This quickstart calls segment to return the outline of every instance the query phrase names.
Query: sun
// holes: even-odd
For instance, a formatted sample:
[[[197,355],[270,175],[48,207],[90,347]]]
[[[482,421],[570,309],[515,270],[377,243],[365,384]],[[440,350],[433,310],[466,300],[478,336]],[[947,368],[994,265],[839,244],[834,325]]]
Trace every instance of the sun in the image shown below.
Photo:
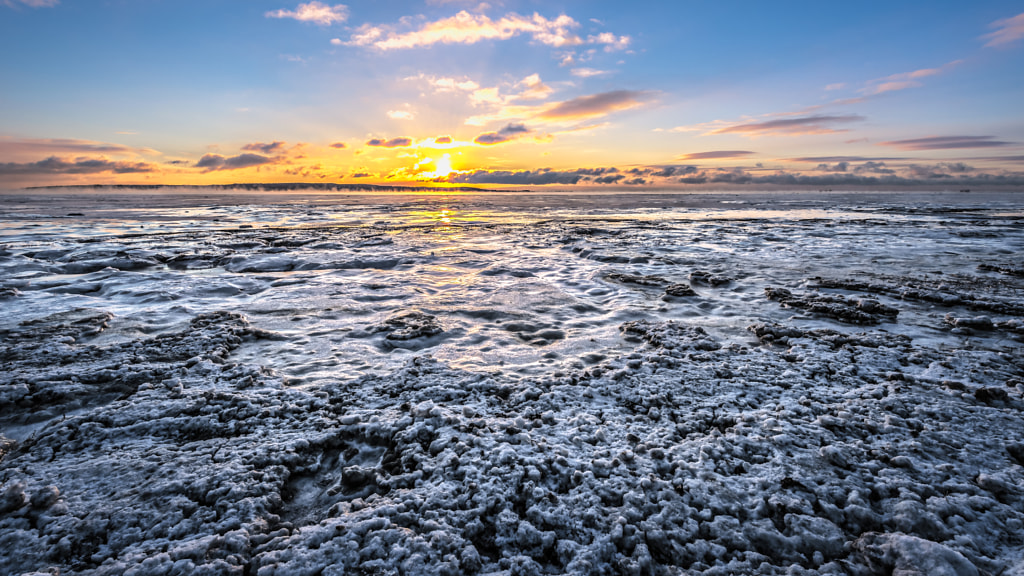
[[[435,162],[436,169],[434,173],[435,177],[442,178],[448,176],[453,170],[451,164],[450,154],[445,153]]]

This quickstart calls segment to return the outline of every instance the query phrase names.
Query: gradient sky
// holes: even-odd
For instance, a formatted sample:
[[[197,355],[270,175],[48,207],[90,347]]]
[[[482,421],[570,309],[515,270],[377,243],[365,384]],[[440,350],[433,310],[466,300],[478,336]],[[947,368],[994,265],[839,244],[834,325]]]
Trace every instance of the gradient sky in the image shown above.
[[[719,187],[723,186],[900,187],[1024,186],[1024,4],[1007,1],[856,2],[526,1],[469,2],[445,0],[330,3],[256,0],[0,0],[0,188],[63,184],[221,184],[237,182],[329,182],[391,184],[467,184],[489,187]]]

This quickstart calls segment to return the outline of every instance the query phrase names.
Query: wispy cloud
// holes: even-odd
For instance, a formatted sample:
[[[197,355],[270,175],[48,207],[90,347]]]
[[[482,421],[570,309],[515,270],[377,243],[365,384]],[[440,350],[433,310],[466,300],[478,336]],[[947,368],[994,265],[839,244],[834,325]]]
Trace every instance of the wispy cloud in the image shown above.
[[[927,68],[904,73],[900,73],[881,78],[868,81],[866,86],[859,91],[869,96],[921,86],[920,79],[941,74],[961,63],[963,60],[956,60],[937,68]]]
[[[282,9],[266,12],[265,16],[269,18],[288,19],[293,19],[304,22],[314,23],[323,26],[345,22],[348,17],[348,10],[346,6],[341,4],[330,6],[318,1],[312,1],[308,3],[299,4],[295,10],[286,10]]]
[[[334,142],[329,145],[329,147],[336,149],[345,149],[348,147],[346,143],[342,142]]]
[[[421,73],[416,76],[405,77],[405,80],[420,80],[426,82],[437,91],[444,92],[462,91],[467,92],[472,92],[479,89],[480,85],[476,82],[467,78],[458,79],[447,77],[438,77]]]
[[[44,138],[24,139],[0,137],[0,155],[11,157],[23,154],[84,153],[131,154],[158,154],[157,151],[147,148],[139,148],[126,146],[119,144],[77,139],[55,138]]]
[[[617,90],[597,94],[582,96],[554,104],[541,112],[538,117],[550,120],[572,120],[583,119],[606,115],[610,113],[639,107],[644,105],[651,96],[651,92],[624,90]]]
[[[818,156],[814,157],[801,157],[784,159],[785,161],[792,162],[815,163],[840,162],[856,162],[879,161],[900,161],[909,159],[904,157],[874,157],[852,156]]]
[[[879,145],[894,147],[905,150],[933,150],[1001,147],[1014,145],[1014,143],[1005,141],[995,140],[993,136],[933,136],[921,138],[880,142]]]
[[[66,159],[52,156],[41,161],[22,163],[0,163],[0,175],[12,176],[23,175],[68,174],[92,174],[108,172],[120,174],[154,172],[158,169],[152,164],[141,162],[113,161],[103,158],[82,158]]]
[[[551,20],[536,13],[529,17],[511,13],[495,21],[485,15],[461,11],[454,16],[423,24],[417,29],[399,33],[394,27],[366,25],[360,26],[345,45],[368,46],[383,50],[406,49],[432,46],[436,44],[472,44],[487,40],[505,40],[524,34],[529,35],[533,41],[549,46],[560,47],[577,45],[584,42],[571,31],[579,26],[578,22],[564,14]]]
[[[366,142],[366,146],[375,147],[393,148],[404,147],[410,147],[413,143],[413,139],[406,137],[398,137],[390,139],[383,139],[375,138]]]
[[[491,112],[472,116],[464,121],[468,125],[481,126],[496,122],[523,121],[542,124],[566,124],[582,120],[597,118],[616,112],[644,106],[654,96],[653,92],[621,90],[582,96],[568,100],[529,106],[502,104],[503,98],[490,103]]]
[[[245,151],[261,152],[264,154],[272,154],[282,152],[286,143],[283,141],[275,141],[271,143],[267,143],[257,142],[244,145],[241,149]]]
[[[981,37],[988,40],[985,45],[987,47],[995,47],[1007,45],[1017,41],[1024,37],[1024,12],[1013,17],[996,21],[989,26],[996,30]]]
[[[680,156],[676,159],[683,160],[716,159],[736,158],[756,154],[751,151],[708,151],[707,152],[689,153]]]
[[[245,153],[235,156],[226,157],[218,154],[205,154],[195,165],[196,168],[202,168],[208,171],[233,170],[257,166],[265,164],[272,163],[274,159],[257,154]]]
[[[711,130],[708,134],[738,134],[751,137],[766,136],[791,136],[825,134],[844,132],[849,130],[834,126],[866,120],[863,116],[851,115],[817,115],[801,116],[730,125]]]
[[[59,2],[59,0],[3,0],[1,3],[7,6],[13,8],[20,4],[35,8],[56,6]]]
[[[392,119],[401,120],[411,120],[415,118],[415,116],[413,112],[406,110],[391,110],[387,112],[387,116]]]

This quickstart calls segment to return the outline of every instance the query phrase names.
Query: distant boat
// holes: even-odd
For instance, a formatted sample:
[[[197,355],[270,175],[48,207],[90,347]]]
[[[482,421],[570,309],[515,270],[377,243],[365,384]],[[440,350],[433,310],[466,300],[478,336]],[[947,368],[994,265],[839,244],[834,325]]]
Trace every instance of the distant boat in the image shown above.
[[[961,189],[960,192],[963,193],[969,193],[970,191],[970,189]]]

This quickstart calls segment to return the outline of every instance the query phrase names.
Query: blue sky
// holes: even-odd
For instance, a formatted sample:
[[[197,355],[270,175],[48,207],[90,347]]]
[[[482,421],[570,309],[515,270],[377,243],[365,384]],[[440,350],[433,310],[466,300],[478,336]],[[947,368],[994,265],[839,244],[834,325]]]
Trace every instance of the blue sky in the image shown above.
[[[806,185],[810,186],[1021,185],[1024,177],[1024,5],[1012,2],[867,2],[852,4],[812,2],[471,2],[440,0],[413,2],[135,1],[0,0],[0,186],[91,183],[335,182],[654,187]]]

